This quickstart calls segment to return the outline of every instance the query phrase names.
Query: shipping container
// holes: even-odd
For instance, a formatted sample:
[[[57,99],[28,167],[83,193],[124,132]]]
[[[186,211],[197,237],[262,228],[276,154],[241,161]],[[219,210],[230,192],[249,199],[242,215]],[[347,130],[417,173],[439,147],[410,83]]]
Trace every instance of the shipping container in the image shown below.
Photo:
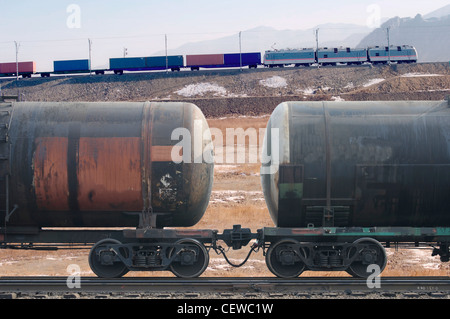
[[[166,56],[157,56],[153,57],[146,57],[124,58],[110,58],[110,69],[115,71],[115,73],[121,73],[125,70],[129,71],[148,70],[162,70],[166,69]],[[167,56],[167,60],[168,68],[173,70],[180,70],[184,65],[183,56],[179,55],[175,56]]]
[[[184,65],[184,60],[182,55],[178,55],[174,56],[163,56],[147,57],[146,60],[146,66],[148,69],[161,70],[168,68],[168,69],[177,70],[179,71]],[[167,64],[166,61],[166,57],[167,59]]]
[[[36,73],[36,64],[33,60],[29,62],[20,62],[18,63],[18,67],[19,75],[22,75],[27,76]],[[16,62],[11,62],[9,63],[0,63],[0,75],[15,75],[17,71],[17,67]]]
[[[248,66],[251,68],[257,68],[257,66],[261,64],[261,53],[257,52],[255,53],[238,53],[224,54],[224,67],[233,67]]]
[[[82,72],[89,72],[90,68],[90,61],[87,59],[84,59],[80,60],[69,60],[55,61],[53,62],[54,66],[54,73],[61,73]]]
[[[201,67],[205,68],[220,67],[224,65],[224,54],[204,54],[200,55],[186,55],[186,66],[191,68],[192,70],[197,69],[197,70]]]
[[[120,73],[124,71],[125,70],[144,70],[146,66],[146,62],[144,57],[137,57],[133,58],[110,58],[110,69],[118,72],[115,73]]]

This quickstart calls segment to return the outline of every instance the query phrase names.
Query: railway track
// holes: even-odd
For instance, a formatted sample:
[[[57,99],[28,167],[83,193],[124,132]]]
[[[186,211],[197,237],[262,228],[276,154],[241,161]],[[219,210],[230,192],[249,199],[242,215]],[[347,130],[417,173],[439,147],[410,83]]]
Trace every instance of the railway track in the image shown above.
[[[93,277],[0,277],[0,298],[128,298],[174,298],[178,299],[187,298],[263,298],[353,298],[357,297],[386,298],[450,298],[450,277],[382,277],[379,281],[341,277],[308,277],[292,279],[266,278],[218,278],[208,277],[192,279],[186,279],[167,277],[150,278],[136,277],[128,277],[112,280]]]

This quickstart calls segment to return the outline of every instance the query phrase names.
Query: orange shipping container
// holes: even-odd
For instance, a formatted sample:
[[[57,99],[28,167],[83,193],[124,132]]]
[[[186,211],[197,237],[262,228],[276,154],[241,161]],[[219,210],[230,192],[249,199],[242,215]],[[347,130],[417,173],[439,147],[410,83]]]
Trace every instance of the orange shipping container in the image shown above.
[[[186,58],[186,66],[208,66],[223,65],[224,63],[224,55],[222,54],[206,54],[204,55],[187,55]]]
[[[20,62],[18,63],[19,73],[36,73],[36,64],[33,60],[29,62]],[[0,63],[0,74],[15,74],[17,69],[16,63],[15,62],[11,62],[9,63]]]

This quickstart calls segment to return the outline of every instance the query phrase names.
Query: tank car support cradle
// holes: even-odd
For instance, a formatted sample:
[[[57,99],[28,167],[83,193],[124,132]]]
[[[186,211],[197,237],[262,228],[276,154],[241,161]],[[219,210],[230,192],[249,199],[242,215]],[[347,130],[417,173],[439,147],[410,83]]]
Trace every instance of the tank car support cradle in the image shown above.
[[[314,228],[263,228],[262,233],[262,245],[268,268],[278,277],[291,278],[299,276],[304,270],[323,271],[346,271],[353,276],[365,278],[373,273],[368,266],[375,265],[381,273],[385,267],[387,259],[383,244],[388,247],[391,242],[406,244],[414,243],[417,247],[420,243],[430,246],[436,245],[440,248],[434,248],[433,255],[440,255],[443,262],[450,260],[450,228],[431,228],[425,227],[421,228],[407,227],[324,227]]]

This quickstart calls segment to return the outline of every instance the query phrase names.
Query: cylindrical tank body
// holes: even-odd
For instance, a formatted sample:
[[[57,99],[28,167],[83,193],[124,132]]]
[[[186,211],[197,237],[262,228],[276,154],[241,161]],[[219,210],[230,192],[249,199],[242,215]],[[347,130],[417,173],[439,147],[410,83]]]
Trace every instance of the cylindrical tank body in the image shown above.
[[[406,101],[402,102],[289,102],[280,104],[274,111],[268,123],[263,150],[263,163],[261,170],[261,178],[264,195],[273,221],[278,227],[361,226],[392,226],[425,227],[450,226],[450,109],[446,101]]]
[[[13,213],[7,225],[51,227],[136,227],[139,222],[139,214],[144,211],[155,215],[157,227],[174,226],[192,226],[200,220],[208,204],[213,180],[213,162],[204,162],[203,157],[197,159],[200,150],[206,153],[212,153],[208,124],[199,108],[189,103],[45,103],[26,102],[14,104],[9,131],[10,154],[9,201],[11,211],[15,204],[19,208]],[[172,141],[172,131],[183,128],[193,136],[186,136],[184,141],[189,147],[183,148],[178,135]],[[186,161],[180,161],[190,149],[198,151]]]

